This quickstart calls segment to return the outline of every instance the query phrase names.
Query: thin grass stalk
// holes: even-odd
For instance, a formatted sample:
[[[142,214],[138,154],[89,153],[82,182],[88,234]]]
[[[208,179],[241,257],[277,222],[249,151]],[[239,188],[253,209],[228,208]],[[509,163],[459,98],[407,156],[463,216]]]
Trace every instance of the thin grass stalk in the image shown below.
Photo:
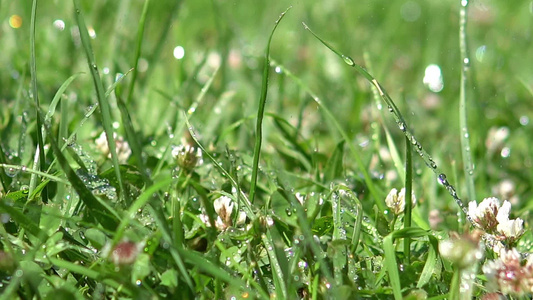
[[[258,110],[257,116],[256,129],[256,134],[253,158],[252,173],[251,184],[249,196],[250,202],[253,203],[256,192],[257,180],[258,173],[259,169],[259,161],[261,149],[262,141],[262,125],[266,103],[266,99],[268,90],[268,81],[270,66],[270,47],[271,43],[274,33],[280,22],[286,13],[291,7],[290,7],[281,14],[276,22],[268,40],[265,51],[265,55],[263,71],[263,78]]]
[[[413,175],[412,152],[412,146],[409,140],[406,137],[406,148],[405,179],[405,199],[404,222],[404,228],[408,228],[411,227],[412,203],[412,191]],[[410,246],[411,240],[408,236],[404,241],[404,250],[406,263],[410,264]]]
[[[75,17],[78,27],[83,47],[87,58],[87,62],[92,76],[95,87],[97,97],[101,112],[102,121],[108,145],[111,155],[116,177],[119,184],[120,194],[122,199],[129,197],[125,192],[124,186],[119,166],[118,155],[116,151],[116,147],[115,140],[113,135],[114,131],[112,125],[112,118],[110,105],[105,95],[105,90],[99,74],[98,67],[95,60],[86,25],[81,11],[80,0],[73,0],[75,11]]]
[[[35,103],[36,115],[38,115],[40,107],[39,101],[37,84],[36,65],[35,44],[36,24],[36,20],[37,0],[33,0],[32,5],[31,19],[30,32],[30,72],[31,78],[32,92]],[[42,131],[43,125],[39,117],[38,116],[36,121],[37,127],[37,137],[39,157],[39,166],[40,170],[46,170],[46,165],[44,147],[44,143]],[[42,199],[43,203],[48,203],[48,195],[46,187],[42,193]]]
[[[138,72],[138,64],[141,53],[141,48],[144,34],[146,18],[150,1],[151,0],[145,0],[142,11],[138,29],[136,46],[134,59],[134,67],[132,73],[131,82],[129,86],[127,99],[126,104],[131,104],[134,89]]]
[[[352,58],[341,53],[335,49],[316,34],[304,23],[303,24],[305,29],[307,30],[325,46],[342,59],[348,65],[355,68],[357,72],[366,78],[378,91],[381,98],[385,103],[395,119],[398,127],[412,144],[413,147],[426,164],[437,176],[439,183],[445,187],[448,192],[465,215],[472,225],[476,226],[472,219],[468,214],[468,209],[458,195],[454,186],[448,181],[447,177],[438,166],[428,153],[417,140],[408,127],[401,113],[383,86],[369,73],[362,67],[354,62]]]
[[[466,29],[468,16],[468,8],[469,0],[461,0],[459,35],[461,63],[460,93],[459,112],[460,131],[463,167],[466,183],[467,195],[470,201],[476,200],[474,181],[473,162],[469,137],[470,137],[467,121],[466,95],[467,81],[467,75],[470,64],[470,60],[468,56],[468,50]]]

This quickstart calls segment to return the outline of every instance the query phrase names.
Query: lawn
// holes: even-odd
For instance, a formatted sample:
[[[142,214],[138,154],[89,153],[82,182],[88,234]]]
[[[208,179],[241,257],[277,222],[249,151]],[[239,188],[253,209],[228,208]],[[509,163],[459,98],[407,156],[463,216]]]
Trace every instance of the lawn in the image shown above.
[[[533,1],[418,1],[225,1],[221,0],[175,1],[11,1],[0,1],[0,222],[0,299],[403,299],[529,299],[533,294],[533,259],[529,259],[533,237],[527,226],[533,219],[533,150],[528,141],[533,140]]]

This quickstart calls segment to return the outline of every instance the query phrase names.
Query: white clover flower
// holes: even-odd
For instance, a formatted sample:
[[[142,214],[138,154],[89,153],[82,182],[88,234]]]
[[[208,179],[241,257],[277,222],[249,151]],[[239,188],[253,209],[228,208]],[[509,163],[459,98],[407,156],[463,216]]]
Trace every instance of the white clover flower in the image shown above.
[[[405,188],[402,188],[398,194],[397,188],[393,188],[389,193],[386,198],[385,201],[387,206],[392,210],[394,214],[398,215],[402,213],[404,211],[405,207]],[[411,198],[413,207],[416,203],[416,199],[413,192],[412,193],[412,197]]]
[[[233,219],[235,215],[234,211],[235,205],[232,199],[226,196],[222,196],[217,199],[213,203],[215,211],[218,215],[215,224],[216,228],[220,230],[224,230],[231,226],[244,224],[246,220],[246,214],[242,211],[237,212],[237,219],[234,225],[233,223]],[[208,227],[211,226],[208,218],[206,214],[201,214],[200,218]]]
[[[187,144],[183,145],[183,144],[178,146],[174,146],[171,153],[174,158],[178,166],[186,170],[192,170],[195,166],[203,164],[202,155],[202,149],[194,147]]]
[[[512,244],[518,240],[524,233],[523,220],[519,218],[511,220],[509,219],[511,204],[507,199],[500,207],[500,201],[494,197],[486,198],[478,205],[475,201],[469,202],[469,207],[468,214],[477,225],[488,233],[496,235],[496,238],[501,241],[505,241]]]
[[[497,214],[496,219],[498,220],[497,231],[504,239],[511,243],[515,242],[522,236],[525,231],[523,224],[523,220],[519,218],[512,220],[509,219],[509,216],[511,207],[511,203],[506,200],[501,207]]]
[[[498,221],[496,217],[499,211],[500,207],[500,200],[494,197],[490,197],[485,199],[478,205],[475,201],[471,201],[469,204],[468,214],[477,225],[484,230],[491,233],[495,231],[498,224]]]
[[[128,159],[132,152],[130,147],[127,141],[125,141],[123,137],[119,136],[115,133],[113,133],[114,140],[119,162],[124,164]],[[107,142],[107,137],[105,131],[95,140],[97,149],[110,159],[111,155],[108,143]]]
[[[533,262],[529,260],[523,265],[521,262],[521,257],[518,251],[514,248],[510,250],[502,249],[499,253],[499,258],[494,260],[489,261],[484,265],[482,269],[486,276],[489,282],[489,287],[506,295],[522,296],[533,292]]]

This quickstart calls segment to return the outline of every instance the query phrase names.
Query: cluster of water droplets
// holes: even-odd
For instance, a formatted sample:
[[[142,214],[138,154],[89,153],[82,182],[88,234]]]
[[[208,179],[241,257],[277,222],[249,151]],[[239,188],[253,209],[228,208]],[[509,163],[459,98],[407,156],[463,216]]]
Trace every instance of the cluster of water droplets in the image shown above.
[[[97,165],[95,161],[82,149],[82,147],[74,142],[73,142],[68,145],[76,154],[79,158],[81,163],[83,163],[84,167],[77,170],[76,173],[80,178],[87,188],[95,195],[101,196],[105,196],[111,200],[117,200],[117,193],[115,187],[112,186],[106,178],[100,178],[97,174]]]

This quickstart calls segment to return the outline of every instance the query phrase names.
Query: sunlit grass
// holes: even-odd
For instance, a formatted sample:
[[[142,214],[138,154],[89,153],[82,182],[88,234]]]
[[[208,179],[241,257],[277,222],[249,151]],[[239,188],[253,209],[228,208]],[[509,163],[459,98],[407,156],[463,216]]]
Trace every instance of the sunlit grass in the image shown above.
[[[398,1],[389,4],[333,1],[321,3],[227,3],[223,1],[96,1],[89,3],[76,0],[60,4],[36,1],[31,6],[13,1],[2,4],[0,35],[3,53],[0,57],[0,233],[0,298],[78,299],[89,298],[243,299],[462,298],[481,297],[497,290],[514,299],[531,297],[528,280],[533,277],[533,265],[520,258],[531,251],[532,232],[522,230],[530,221],[532,173],[531,127],[532,45],[527,29],[532,14],[528,3]],[[502,275],[519,268],[520,290],[513,290]]]

